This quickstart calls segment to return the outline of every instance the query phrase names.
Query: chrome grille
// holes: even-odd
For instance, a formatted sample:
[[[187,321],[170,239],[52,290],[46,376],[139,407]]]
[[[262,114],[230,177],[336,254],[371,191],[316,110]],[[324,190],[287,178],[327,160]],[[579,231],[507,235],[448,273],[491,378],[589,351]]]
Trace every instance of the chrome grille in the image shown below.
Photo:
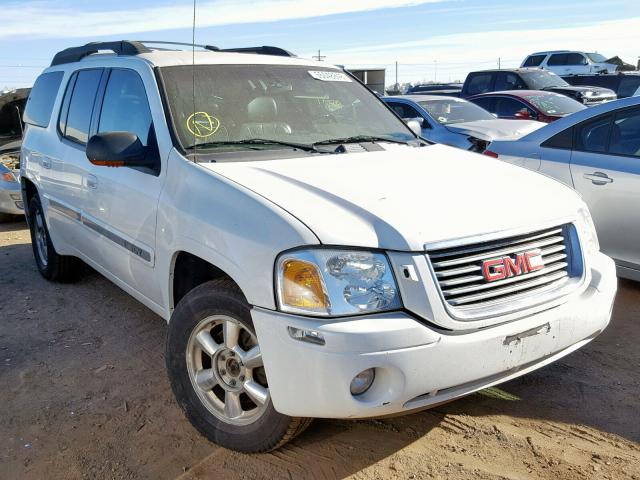
[[[582,275],[575,268],[576,263],[572,257],[573,253],[577,248],[577,235],[574,242],[570,237],[574,231],[572,225],[568,224],[502,239],[428,251],[428,255],[443,298],[450,307],[461,310],[475,310],[502,303],[506,303],[538,293],[554,291],[562,288],[574,277]],[[511,257],[530,251],[541,257],[544,266],[539,269],[511,275],[489,282],[485,277],[483,269],[484,261]]]

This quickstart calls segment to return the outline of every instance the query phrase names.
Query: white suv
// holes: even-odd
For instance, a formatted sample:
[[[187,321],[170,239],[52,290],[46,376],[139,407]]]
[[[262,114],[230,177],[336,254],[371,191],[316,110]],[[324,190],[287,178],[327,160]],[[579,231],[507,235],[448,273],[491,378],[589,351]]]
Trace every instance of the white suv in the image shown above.
[[[523,62],[521,67],[535,67],[549,70],[561,76],[572,75],[602,73],[615,73],[617,68],[617,64],[608,63],[606,57],[598,53],[593,53],[563,50],[556,51],[539,52],[529,55]]]
[[[21,177],[37,267],[46,279],[63,281],[77,278],[80,258],[169,322],[165,363],[177,401],[195,427],[213,441],[236,450],[251,452],[273,450],[301,432],[313,417],[358,418],[403,413],[439,404],[529,372],[572,352],[597,336],[608,324],[616,288],[615,264],[600,252],[588,209],[574,191],[541,175],[479,155],[422,141],[373,93],[340,68],[292,57],[284,51],[259,47],[251,53],[207,49],[196,52],[156,50],[137,42],[117,42],[73,48],[59,53],[37,81],[26,107]]]

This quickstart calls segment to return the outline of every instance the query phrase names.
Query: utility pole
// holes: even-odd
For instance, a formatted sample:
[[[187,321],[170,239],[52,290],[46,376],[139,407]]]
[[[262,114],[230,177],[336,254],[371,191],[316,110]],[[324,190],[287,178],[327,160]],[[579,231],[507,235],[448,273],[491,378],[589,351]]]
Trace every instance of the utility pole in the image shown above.
[[[395,84],[397,89],[399,89],[398,80],[398,61],[396,61],[395,64]]]
[[[320,48],[317,55],[312,57],[318,61],[323,61],[326,57],[327,56],[322,56],[321,53]]]
[[[498,68],[500,71],[501,67],[501,57],[498,57]]]

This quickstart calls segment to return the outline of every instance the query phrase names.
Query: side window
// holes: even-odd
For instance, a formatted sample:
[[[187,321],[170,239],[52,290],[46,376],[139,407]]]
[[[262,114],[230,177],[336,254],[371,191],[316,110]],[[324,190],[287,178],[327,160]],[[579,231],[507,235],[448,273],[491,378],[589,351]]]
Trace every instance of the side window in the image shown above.
[[[519,112],[522,117],[526,117],[527,113],[529,117],[535,117],[535,112],[534,112],[524,104],[516,99],[504,97],[497,99],[496,106],[496,112],[499,117],[516,117]]]
[[[46,128],[48,126],[53,108],[63,76],[63,72],[50,72],[42,74],[38,77],[30,93],[25,109],[23,120],[26,123]]]
[[[606,151],[609,138],[609,134],[611,129],[612,117],[610,114],[605,116],[596,118],[576,126],[575,145],[574,149],[589,152],[600,153]]]
[[[491,113],[495,113],[495,107],[496,99],[492,97],[480,97],[482,98],[473,99],[472,102]]]
[[[552,54],[547,62],[547,65],[552,66],[558,66],[567,65],[567,60],[568,54]]]
[[[491,73],[486,73],[482,74],[473,75],[469,81],[469,82],[466,94],[469,95],[473,95],[488,92],[491,86],[492,77]]]
[[[519,89],[523,89],[524,85],[520,78],[516,74],[507,72],[501,72],[497,74],[494,90],[497,91],[502,91]]]
[[[640,108],[636,107],[618,113],[615,118],[612,125],[611,130],[609,149],[609,153],[613,154],[640,157]]]
[[[570,127],[555,135],[550,138],[541,144],[542,147],[560,149],[573,149],[574,128]]]
[[[412,106],[405,104],[393,102],[389,102],[389,105],[394,111],[397,115],[404,119],[409,118],[415,118],[423,116],[415,110]]]
[[[627,76],[623,76],[620,80],[620,83],[617,92],[618,98],[624,98],[633,96],[640,87],[640,75],[631,75]]]
[[[71,95],[66,116],[66,122],[62,117],[64,114],[65,105],[64,104],[60,122],[61,131],[66,138],[83,144],[87,142],[88,138],[93,108],[95,101],[103,70],[101,69],[92,69],[78,71],[73,91],[69,88],[65,95],[65,104],[67,95]]]
[[[136,134],[145,147],[149,144],[152,127],[152,119],[147,96],[142,80],[134,70],[114,69],[111,73],[106,88],[97,132],[126,131]]]
[[[588,64],[587,60],[585,56],[579,53],[571,53],[567,55],[566,64],[569,65],[586,65]]]
[[[523,64],[523,67],[538,67],[542,62],[545,59],[546,55],[532,55],[527,58]]]

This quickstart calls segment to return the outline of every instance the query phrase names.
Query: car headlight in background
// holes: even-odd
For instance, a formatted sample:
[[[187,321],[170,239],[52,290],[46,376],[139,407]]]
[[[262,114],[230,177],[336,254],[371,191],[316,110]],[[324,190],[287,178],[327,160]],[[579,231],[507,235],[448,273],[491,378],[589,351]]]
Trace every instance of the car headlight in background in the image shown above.
[[[0,178],[5,181],[8,182],[17,182],[17,178],[15,176],[12,172],[4,172],[0,174]]]
[[[586,204],[583,204],[579,210],[578,228],[583,250],[587,253],[594,253],[600,250],[600,248],[596,230],[590,213]]]
[[[395,310],[399,309],[402,305],[393,273],[387,257],[382,253],[355,250],[309,249],[284,253],[279,258],[276,265],[276,287],[279,307],[282,311],[320,316],[339,316]]]

